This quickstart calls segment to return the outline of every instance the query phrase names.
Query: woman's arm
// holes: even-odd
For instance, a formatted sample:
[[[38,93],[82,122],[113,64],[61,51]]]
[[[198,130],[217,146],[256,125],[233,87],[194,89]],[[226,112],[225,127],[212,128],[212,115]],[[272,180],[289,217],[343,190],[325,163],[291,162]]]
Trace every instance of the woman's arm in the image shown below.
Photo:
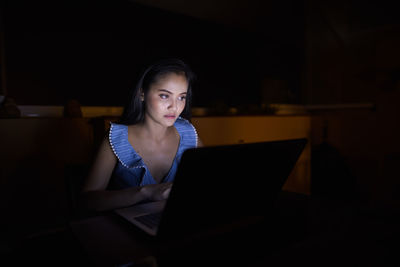
[[[82,207],[88,210],[97,211],[103,211],[123,207],[129,206],[144,200],[160,200],[164,199],[168,196],[171,185],[170,183],[151,185],[140,187],[133,187],[120,190],[106,190],[111,178],[112,173],[117,162],[117,158],[113,152],[107,138],[105,138],[102,143],[83,187],[81,198]]]

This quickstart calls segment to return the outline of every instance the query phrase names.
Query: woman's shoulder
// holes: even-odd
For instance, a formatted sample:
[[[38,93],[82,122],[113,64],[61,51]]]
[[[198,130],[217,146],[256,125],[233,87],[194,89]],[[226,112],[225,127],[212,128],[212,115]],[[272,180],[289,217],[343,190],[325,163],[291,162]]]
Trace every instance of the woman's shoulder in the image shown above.
[[[188,120],[184,118],[180,117],[176,120],[174,125],[178,132],[182,131],[193,130],[195,131],[195,128],[192,123]]]
[[[116,132],[124,130],[127,128],[127,125],[113,122],[110,122],[109,132],[112,133],[114,131],[118,131]]]
[[[178,117],[176,121],[175,122],[175,126],[178,125],[184,125],[182,126],[188,125],[192,125],[190,121],[182,117]]]
[[[114,153],[118,159],[121,164],[126,167],[131,168],[139,163],[140,158],[134,150],[130,144],[128,140],[128,126],[123,124],[111,123],[109,131],[109,142]]]
[[[108,133],[108,137],[111,144],[111,145],[122,142],[126,137],[127,139],[127,125],[110,122],[110,125]]]
[[[113,151],[116,155],[118,157],[121,152],[119,147],[123,147],[127,137],[127,130],[126,132],[127,127],[126,125],[110,122],[110,126],[108,134],[108,138]]]
[[[176,121],[174,125],[183,140],[188,142],[193,143],[197,146],[198,138],[197,130],[196,129],[192,123],[188,120],[184,118],[180,117],[176,120]]]

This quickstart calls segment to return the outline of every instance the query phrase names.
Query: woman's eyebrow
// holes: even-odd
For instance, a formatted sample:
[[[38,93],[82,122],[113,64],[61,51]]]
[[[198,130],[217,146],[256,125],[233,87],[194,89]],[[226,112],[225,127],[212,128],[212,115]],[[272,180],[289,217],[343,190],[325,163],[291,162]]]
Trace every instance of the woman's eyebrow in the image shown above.
[[[171,94],[173,93],[165,89],[160,89],[157,91],[161,91],[166,92],[170,94]]]
[[[164,89],[158,89],[158,91],[166,92],[170,94],[174,94],[168,90]],[[181,92],[183,93],[179,93],[182,94],[187,94],[187,92]]]

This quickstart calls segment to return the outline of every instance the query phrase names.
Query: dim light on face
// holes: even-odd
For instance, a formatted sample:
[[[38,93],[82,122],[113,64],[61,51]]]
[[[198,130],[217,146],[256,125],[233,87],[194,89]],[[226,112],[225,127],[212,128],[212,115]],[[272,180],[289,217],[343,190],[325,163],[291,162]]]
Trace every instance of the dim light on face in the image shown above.
[[[146,108],[145,109],[145,120],[152,120],[166,127],[173,125],[184,109],[186,104],[186,98],[188,87],[188,83],[186,77],[183,75],[172,73],[162,77],[156,82],[151,85],[148,91],[144,96]]]

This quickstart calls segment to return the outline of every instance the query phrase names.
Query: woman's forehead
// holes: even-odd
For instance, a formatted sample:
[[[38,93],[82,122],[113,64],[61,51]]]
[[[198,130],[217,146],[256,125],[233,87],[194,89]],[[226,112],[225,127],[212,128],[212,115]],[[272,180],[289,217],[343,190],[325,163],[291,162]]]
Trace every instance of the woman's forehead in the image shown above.
[[[155,77],[154,83],[161,82],[165,82],[166,80],[173,79],[182,79],[187,80],[184,72],[168,72],[166,73],[162,73]]]
[[[172,89],[174,88],[181,89],[183,88],[186,92],[187,90],[188,84],[187,80],[185,76],[181,74],[169,73],[160,78],[153,83],[151,87],[166,87],[162,89],[167,89],[168,86]]]

